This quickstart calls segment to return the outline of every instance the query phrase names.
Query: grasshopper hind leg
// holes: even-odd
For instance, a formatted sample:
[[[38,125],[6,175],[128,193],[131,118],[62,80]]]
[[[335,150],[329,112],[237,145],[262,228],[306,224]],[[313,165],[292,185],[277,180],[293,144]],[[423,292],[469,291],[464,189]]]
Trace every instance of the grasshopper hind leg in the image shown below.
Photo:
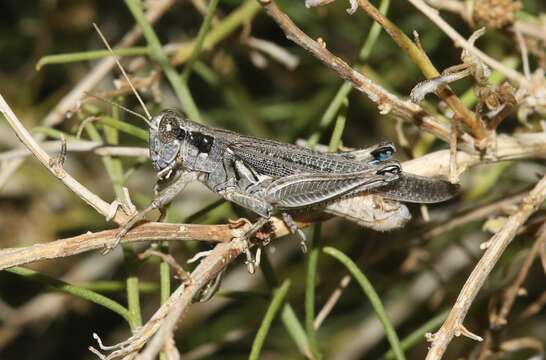
[[[259,266],[259,249],[257,252],[257,256],[253,255],[250,249],[252,237],[266,224],[270,221],[269,217],[261,217],[254,223],[250,227],[240,238],[245,244],[245,248],[244,252],[246,257],[245,264],[249,273],[254,275],[256,266]]]
[[[300,246],[303,253],[307,253],[307,242],[305,234],[299,227],[290,214],[284,211],[281,215],[284,222],[289,229],[291,233],[299,237],[300,241]]]

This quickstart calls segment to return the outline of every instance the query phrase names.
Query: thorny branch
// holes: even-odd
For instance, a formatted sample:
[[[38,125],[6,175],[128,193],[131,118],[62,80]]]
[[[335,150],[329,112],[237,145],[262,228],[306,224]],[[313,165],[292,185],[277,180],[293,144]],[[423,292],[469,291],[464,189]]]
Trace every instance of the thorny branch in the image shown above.
[[[140,351],[153,336],[153,338],[138,359],[154,359],[156,355],[163,347],[175,328],[178,321],[191,304],[193,300],[209,282],[245,250],[245,244],[241,241],[236,240],[226,243],[218,244],[197,267],[192,273],[190,281],[177,288],[169,298],[154,314],[147,323],[143,326],[130,338],[124,342],[114,351],[103,358],[108,360],[121,358],[126,356],[130,359],[134,358],[136,352]]]
[[[489,246],[480,260],[477,264],[464,285],[448,317],[440,329],[434,334],[429,334],[428,339],[432,344],[426,358],[428,360],[441,359],[448,345],[454,336],[464,335],[476,339],[481,339],[470,332],[463,326],[463,322],[470,307],[482,286],[498,260],[517,233],[518,230],[546,199],[546,175],[536,185],[522,201],[516,213],[509,217],[507,221],[504,225],[488,242]]]

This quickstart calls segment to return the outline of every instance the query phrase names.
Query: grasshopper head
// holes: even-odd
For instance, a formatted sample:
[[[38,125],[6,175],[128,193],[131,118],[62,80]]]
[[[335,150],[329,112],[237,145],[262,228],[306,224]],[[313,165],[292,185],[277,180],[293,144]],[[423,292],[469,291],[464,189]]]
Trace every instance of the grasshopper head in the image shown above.
[[[199,154],[208,154],[212,147],[213,141],[212,137],[203,133],[203,127],[200,125],[191,121],[184,116],[172,110],[165,110],[158,115],[152,118],[150,130],[150,156],[159,179],[165,179],[169,177],[173,171],[182,166],[191,169],[194,162],[189,159],[197,159]]]
[[[159,179],[168,178],[176,165],[181,146],[186,136],[187,130],[184,125],[187,121],[183,120],[182,116],[171,110],[161,111],[159,115],[153,117],[151,121],[149,144],[150,157]]]

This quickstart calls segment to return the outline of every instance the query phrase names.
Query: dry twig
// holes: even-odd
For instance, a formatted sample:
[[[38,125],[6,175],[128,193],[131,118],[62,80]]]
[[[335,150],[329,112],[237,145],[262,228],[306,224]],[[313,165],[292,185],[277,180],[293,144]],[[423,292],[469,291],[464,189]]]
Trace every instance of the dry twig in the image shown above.
[[[37,142],[25,128],[0,94],[0,110],[20,140],[49,171],[62,182],[79,197],[105,217],[109,215],[111,206],[76,180],[64,170],[63,166],[58,166],[52,158],[41,148]],[[113,221],[119,224],[123,223],[128,216],[117,211]]]
[[[149,149],[142,147],[103,146],[103,145],[92,141],[80,140],[73,141],[67,141],[67,152],[92,152],[100,156],[116,156],[139,157],[149,157]],[[11,160],[28,156],[33,154],[28,149],[24,148],[20,148],[0,153],[0,161]],[[62,141],[46,141],[37,144],[48,153],[53,153],[58,151],[61,147]]]
[[[526,278],[532,265],[540,250],[540,248],[546,244],[546,225],[542,225],[537,233],[537,237],[518,274],[515,281],[509,288],[505,290],[503,297],[503,303],[498,313],[494,317],[491,325],[494,327],[504,326],[507,322],[507,317]]]
[[[324,305],[315,318],[313,325],[316,331],[317,330],[336,305],[344,290],[349,284],[352,279],[350,275],[344,275],[339,282],[337,287],[332,293]]]
[[[503,74],[508,78],[516,82],[525,88],[528,84],[527,78],[520,73],[512,69],[507,67],[474,47],[465,39],[442,18],[435,9],[432,8],[422,0],[407,0],[425,15],[449,37],[454,41],[455,45],[463,48],[473,55],[479,58],[489,66]]]
[[[409,39],[398,27],[387,18],[374,6],[367,0],[358,0],[358,6],[383,27],[390,36],[397,44],[412,60],[421,70],[426,77],[432,81],[441,75],[434,66],[432,62],[422,48]],[[482,121],[473,114],[447,85],[441,84],[434,89],[435,93],[448,104],[454,113],[454,117],[461,120],[466,123],[474,136],[479,140],[485,139],[489,135]]]
[[[327,50],[324,44],[312,39],[294,24],[290,18],[283,12],[279,8],[273,0],[260,0],[260,2],[269,16],[281,27],[288,39],[294,42],[309,52],[338,74],[342,79],[346,80],[352,84],[354,88],[366,94],[372,101],[376,103],[382,114],[386,114],[391,112],[407,121],[413,122],[426,131],[431,133],[449,143],[450,128],[434,117],[430,115],[418,105],[400,99],[372,81],[359,72],[353,69],[344,61]],[[473,144],[473,140],[468,136],[461,136],[462,141]]]
[[[187,286],[184,284],[177,288],[169,298],[154,314],[147,323],[138,330],[131,338],[124,342],[122,346],[105,357],[106,360],[116,359],[128,356],[130,360],[144,347],[149,340],[153,337],[144,351],[138,357],[138,359],[155,359],[155,357],[163,348],[166,342],[170,337],[178,321],[191,304],[194,298],[198,295],[200,290],[237,257],[245,250],[246,246],[243,241],[237,240],[225,243],[218,244],[197,267],[191,274],[191,280]]]
[[[462,289],[448,317],[438,332],[431,334],[427,337],[432,343],[426,358],[429,360],[441,358],[453,337],[461,334],[476,339],[480,338],[464,328],[463,322],[470,307],[482,286],[496,263],[516,234],[518,230],[546,199],[546,175],[536,185],[522,201],[517,212],[508,218],[507,222],[504,225],[489,241],[490,245],[470,275]]]

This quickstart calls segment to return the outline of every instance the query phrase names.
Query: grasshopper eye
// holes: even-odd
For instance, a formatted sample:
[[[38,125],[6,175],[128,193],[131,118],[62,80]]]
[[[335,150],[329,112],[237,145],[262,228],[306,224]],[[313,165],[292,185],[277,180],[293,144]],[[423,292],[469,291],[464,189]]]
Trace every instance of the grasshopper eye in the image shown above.
[[[182,128],[181,130],[178,120],[175,116],[165,115],[161,120],[159,124],[158,132],[161,142],[166,144],[178,139],[180,140],[184,138],[185,132]]]

